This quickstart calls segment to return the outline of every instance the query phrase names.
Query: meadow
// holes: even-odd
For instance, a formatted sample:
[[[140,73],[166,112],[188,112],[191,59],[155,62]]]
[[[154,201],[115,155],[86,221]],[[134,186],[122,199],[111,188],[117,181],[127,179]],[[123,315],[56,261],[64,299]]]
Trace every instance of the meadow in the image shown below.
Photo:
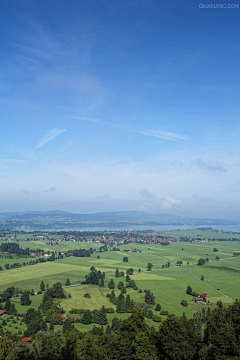
[[[233,252],[240,252],[240,243],[231,241],[216,241],[206,243],[196,243],[178,242],[165,246],[154,244],[130,244],[120,246],[120,251],[107,251],[93,254],[89,257],[68,257],[63,259],[0,272],[0,292],[11,286],[32,290],[39,291],[41,281],[50,286],[59,281],[65,286],[66,278],[70,279],[71,285],[80,283],[85,279],[85,275],[89,273],[92,266],[106,274],[104,289],[93,285],[70,286],[65,288],[66,299],[61,299],[61,305],[67,314],[72,308],[91,309],[99,309],[103,306],[116,308],[105,295],[111,292],[107,287],[110,277],[114,277],[116,268],[125,273],[127,269],[133,268],[135,274],[131,276],[139,290],[127,289],[127,293],[135,302],[144,302],[145,289],[153,292],[156,304],[160,303],[162,309],[179,316],[184,312],[189,319],[197,311],[202,310],[203,305],[198,305],[192,301],[192,296],[185,293],[189,284],[195,292],[206,292],[210,298],[213,308],[220,299],[225,304],[232,303],[233,299],[240,299],[240,257],[233,257]],[[84,242],[86,243],[61,242],[60,246],[47,245],[42,241],[20,241],[20,247],[43,248],[50,251],[71,250],[78,248],[99,248],[100,244]],[[33,307],[37,308],[40,304],[42,295],[36,295],[31,297]],[[20,299],[15,300],[17,310],[23,312],[29,308],[20,305]],[[115,317],[125,318],[129,315],[116,313],[107,315],[109,320]],[[116,295],[121,292],[116,288],[119,281],[125,281],[125,277],[114,278]],[[197,265],[198,258],[208,258],[209,262],[202,266]],[[78,328],[87,330],[91,325],[76,324]],[[129,249],[138,249],[142,252],[123,252],[125,247]],[[147,318],[147,323],[158,327],[160,325]],[[147,263],[153,263],[152,271],[147,271]],[[189,307],[183,307],[180,300],[186,300]],[[90,293],[91,299],[85,299],[84,293]],[[170,268],[161,267],[170,261]],[[177,261],[182,261],[183,266],[176,266]],[[123,262],[124,255],[128,257],[128,262]],[[214,248],[218,248],[218,252],[213,252]],[[204,276],[204,282],[199,279]],[[220,259],[216,260],[217,255]],[[143,292],[139,293],[140,288]]]

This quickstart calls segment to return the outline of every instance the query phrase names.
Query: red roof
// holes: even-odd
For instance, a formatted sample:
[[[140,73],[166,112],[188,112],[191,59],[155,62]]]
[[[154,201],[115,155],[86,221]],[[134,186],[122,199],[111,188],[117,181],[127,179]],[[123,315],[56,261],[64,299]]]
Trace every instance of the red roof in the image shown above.
[[[198,296],[207,295],[207,293],[200,292],[199,294],[198,292]]]
[[[31,342],[31,338],[29,337],[25,337],[27,338],[22,338],[22,341],[25,343],[30,343]]]
[[[0,310],[0,316],[5,315],[3,314],[7,315],[7,312],[5,311]]]
[[[66,316],[64,315],[60,318],[65,319],[66,319]]]

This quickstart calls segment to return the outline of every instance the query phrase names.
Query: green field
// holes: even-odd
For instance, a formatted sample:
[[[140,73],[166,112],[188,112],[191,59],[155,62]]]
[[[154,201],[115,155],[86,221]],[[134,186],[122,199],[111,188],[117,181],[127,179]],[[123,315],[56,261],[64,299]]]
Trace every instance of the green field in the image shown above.
[[[90,257],[81,258],[73,257],[0,272],[0,292],[11,286],[32,290],[39,291],[41,281],[50,286],[59,281],[64,285],[68,277],[73,285],[82,282],[90,271],[91,265],[106,273],[105,288],[100,288],[93,285],[83,285],[65,288],[66,296],[70,291],[71,297],[61,300],[61,305],[67,313],[73,308],[80,308],[93,310],[95,308],[99,309],[103,306],[108,307],[115,307],[105,295],[111,292],[107,286],[110,277],[114,277],[116,268],[125,272],[130,267],[134,269],[135,274],[131,276],[141,290],[147,289],[155,294],[155,302],[161,304],[162,310],[167,310],[170,314],[181,315],[184,311],[189,318],[197,311],[201,310],[202,306],[194,303],[191,296],[186,294],[186,289],[189,284],[195,292],[207,292],[214,307],[218,300],[222,300],[227,305],[234,299],[240,298],[240,257],[233,257],[233,252],[240,252],[240,242],[215,241],[206,243],[171,243],[167,246],[156,245],[130,244],[120,247],[121,251],[114,252],[110,251],[99,253],[95,253]],[[62,242],[59,247],[48,246],[40,241],[22,241],[19,246],[33,248],[43,248],[50,251],[71,250],[78,248],[99,248],[100,244],[92,243],[84,243]],[[134,301],[143,302],[145,293],[140,293],[128,288],[127,292]],[[42,295],[36,295],[31,297],[32,302],[31,306],[38,307],[41,301]],[[202,266],[196,265],[199,258],[205,258],[209,257],[209,262]],[[123,251],[124,247],[131,249],[137,248],[142,251],[138,253],[127,253]],[[120,292],[116,287],[119,281],[125,282],[125,278],[114,278],[116,295]],[[147,272],[146,267],[149,262],[153,264],[152,271]],[[115,314],[108,314],[108,318],[121,315],[125,318],[128,314]],[[181,305],[181,300],[186,300],[189,304],[187,308]],[[16,298],[16,307],[19,312],[22,307]],[[90,293],[91,299],[83,298],[86,292]],[[162,265],[166,264],[170,261],[170,267],[162,269]],[[124,264],[122,256],[127,256],[129,261]],[[183,261],[183,266],[176,266],[176,261]],[[148,324],[153,325],[152,320],[147,320]],[[202,274],[204,277],[204,281],[199,280]],[[213,248],[217,248],[219,252],[213,252]],[[76,324],[81,328],[84,324]],[[215,260],[218,255],[220,260]],[[7,259],[0,259],[1,262]]]

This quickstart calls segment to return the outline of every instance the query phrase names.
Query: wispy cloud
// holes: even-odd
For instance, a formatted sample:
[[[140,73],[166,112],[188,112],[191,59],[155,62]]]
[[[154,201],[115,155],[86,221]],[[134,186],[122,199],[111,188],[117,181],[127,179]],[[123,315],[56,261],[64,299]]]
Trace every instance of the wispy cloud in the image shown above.
[[[43,191],[48,193],[51,192],[49,193],[57,192],[58,191],[56,187],[52,186],[50,186],[50,188],[46,190]]]
[[[69,116],[70,118],[82,121],[91,122],[96,123],[101,125],[105,125],[108,123],[97,118],[88,117],[84,116]]]
[[[30,191],[26,189],[19,189],[19,193],[20,193],[25,195],[30,194]]]
[[[212,200],[209,196],[194,194],[191,195],[192,199],[199,201],[206,202],[208,202]]]
[[[213,172],[225,172],[227,171],[225,167],[224,167],[220,164],[215,161],[205,161],[200,158],[193,161],[193,165],[197,167],[198,168],[207,170]]]
[[[45,136],[41,138],[38,142],[36,148],[35,146],[35,150],[41,148],[49,142],[53,140],[57,137],[64,132],[66,132],[66,129],[61,129],[55,128],[49,131],[49,132],[45,134]]]
[[[170,132],[153,130],[149,129],[145,129],[147,130],[138,131],[138,133],[140,133],[149,136],[160,138],[165,140],[176,141],[182,141],[187,139],[187,136],[180,134]]]
[[[17,163],[22,163],[25,161],[18,159],[4,158],[0,158],[0,163],[4,164],[5,165]]]

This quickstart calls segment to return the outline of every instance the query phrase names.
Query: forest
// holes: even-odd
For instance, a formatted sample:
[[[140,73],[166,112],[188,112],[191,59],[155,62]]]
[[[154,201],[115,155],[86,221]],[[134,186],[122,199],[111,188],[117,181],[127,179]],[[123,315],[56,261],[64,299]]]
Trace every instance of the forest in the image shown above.
[[[155,360],[238,360],[240,356],[239,340],[240,334],[240,302],[236,300],[232,305],[225,307],[220,304],[219,307],[208,313],[204,319],[204,332],[201,331],[203,319],[195,317],[188,320],[184,314],[180,317],[170,316],[165,319],[157,331],[154,327],[149,328],[146,324],[141,310],[133,309],[132,314],[126,319],[117,323],[113,321],[112,326],[108,325],[105,331],[100,327],[94,326],[91,331],[83,333],[75,329],[70,319],[66,319],[63,326],[63,332],[55,331],[53,327],[38,332],[33,342],[27,344],[15,335],[5,335],[0,337],[0,360],[15,360],[19,359],[30,360],[50,359],[59,360],[138,360],[148,359]],[[35,321],[42,315],[28,312],[28,318],[24,319],[30,324],[32,315]]]

